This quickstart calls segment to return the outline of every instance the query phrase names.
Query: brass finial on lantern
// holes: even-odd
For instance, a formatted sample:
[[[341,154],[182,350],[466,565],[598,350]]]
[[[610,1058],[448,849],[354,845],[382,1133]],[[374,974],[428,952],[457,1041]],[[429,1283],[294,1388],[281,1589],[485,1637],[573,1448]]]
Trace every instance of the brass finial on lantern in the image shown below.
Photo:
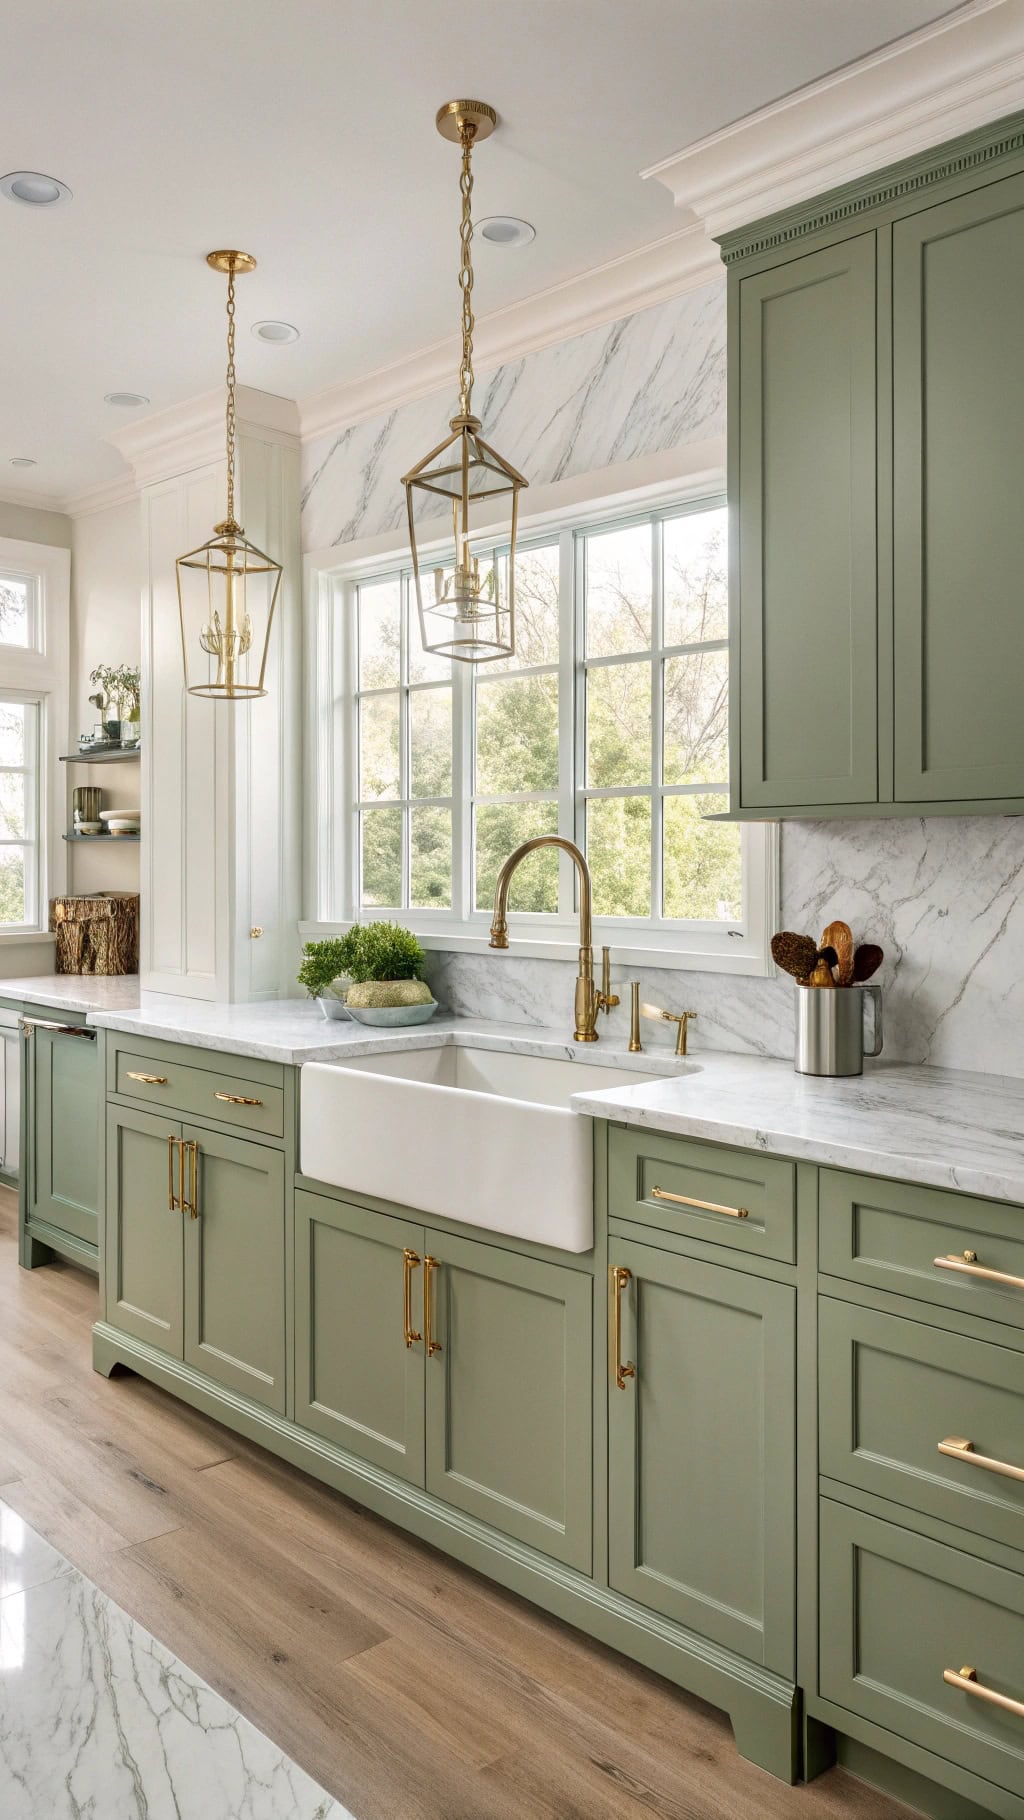
[[[227,249],[208,253],[207,264],[227,276],[226,454],[227,458],[227,506],[225,518],[214,527],[213,538],[175,561],[186,690],[191,694],[221,700],[250,699],[266,695],[265,678],[271,630],[283,567],[249,541],[235,517],[235,276],[253,271],[257,260],[248,253]],[[193,637],[207,659],[206,680],[193,680],[189,646]],[[199,588],[192,615],[187,613],[186,594],[193,598]],[[251,587],[253,577],[266,578]]]
[[[498,122],[494,109],[479,101],[460,100],[446,103],[435,117],[439,133],[462,148],[459,287],[462,301],[462,356],[459,374],[459,406],[449,425],[451,434],[403,477],[423,650],[462,661],[480,663],[515,653],[515,555],[519,491],[529,483],[480,436],[481,420],[472,413],[473,365],[472,150],[475,143],[489,136]],[[454,563],[443,567],[432,564],[432,587],[422,577],[415,522],[415,497],[418,491],[451,503]],[[511,494],[510,526],[494,527],[493,501]]]

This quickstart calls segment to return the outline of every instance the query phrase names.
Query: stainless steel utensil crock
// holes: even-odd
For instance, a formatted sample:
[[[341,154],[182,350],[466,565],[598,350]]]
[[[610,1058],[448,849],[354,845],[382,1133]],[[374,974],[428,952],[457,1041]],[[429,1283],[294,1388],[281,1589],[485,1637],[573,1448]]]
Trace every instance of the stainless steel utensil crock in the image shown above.
[[[883,1036],[881,989],[875,985],[852,985],[840,988],[812,988],[798,985],[796,989],[795,1036],[795,1071],[818,1076],[841,1077],[861,1075],[864,1056],[875,1057],[881,1052]],[[864,1048],[864,1002],[870,998],[873,1003],[873,1047]]]

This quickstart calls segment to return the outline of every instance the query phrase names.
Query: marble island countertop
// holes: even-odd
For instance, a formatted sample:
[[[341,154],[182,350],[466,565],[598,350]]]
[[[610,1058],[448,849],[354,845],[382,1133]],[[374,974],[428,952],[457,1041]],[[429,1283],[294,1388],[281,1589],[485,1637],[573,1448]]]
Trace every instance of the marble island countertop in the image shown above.
[[[138,975],[105,976],[82,974],[51,974],[39,976],[0,978],[0,999],[81,1013],[103,1010],[121,1010],[136,1007],[141,999]]]

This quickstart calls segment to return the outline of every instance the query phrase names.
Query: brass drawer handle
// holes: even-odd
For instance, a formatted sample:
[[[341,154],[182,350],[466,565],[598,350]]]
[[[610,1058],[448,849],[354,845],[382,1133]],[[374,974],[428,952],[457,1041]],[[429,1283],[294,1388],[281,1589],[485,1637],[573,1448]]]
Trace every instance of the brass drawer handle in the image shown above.
[[[419,1255],[406,1246],[403,1250],[403,1325],[405,1346],[409,1348],[416,1342],[422,1340],[422,1334],[412,1328],[412,1271],[422,1263]]]
[[[964,1691],[986,1702],[1024,1719],[1024,1703],[996,1691],[978,1682],[976,1669],[970,1666],[963,1666],[959,1670],[947,1669],[943,1671],[944,1682],[950,1685],[959,1687]]]
[[[152,1085],[169,1085],[168,1077],[162,1077],[149,1073],[130,1071],[126,1071],[126,1079]]]
[[[958,1459],[964,1462],[985,1470],[1020,1481],[1024,1481],[1024,1467],[1015,1466],[975,1452],[973,1441],[960,1437],[949,1437],[938,1443],[938,1451],[945,1456]]]
[[[624,1287],[632,1280],[632,1273],[625,1266],[613,1266],[610,1270],[610,1301],[611,1323],[610,1348],[610,1369],[617,1387],[623,1391],[626,1387],[626,1378],[635,1378],[637,1372],[633,1362],[623,1363],[621,1355],[621,1298]]]
[[[177,1151],[179,1161],[179,1182],[184,1186],[184,1180],[181,1153],[181,1141],[172,1135],[168,1136],[168,1210],[173,1211],[182,1211],[182,1203],[174,1188],[174,1160]]]
[[[972,1277],[1004,1284],[1016,1288],[1024,1289],[1024,1278],[1005,1272],[980,1265],[977,1260],[977,1253],[972,1250],[966,1250],[959,1254],[950,1254],[932,1259],[935,1267],[960,1273]]]
[[[198,1199],[198,1143],[194,1140],[182,1140],[181,1145],[181,1210],[193,1220],[199,1218]],[[185,1181],[186,1155],[188,1162],[188,1192],[186,1196]]]
[[[704,1211],[708,1211],[742,1219],[749,1218],[749,1210],[711,1202],[666,1191],[656,1185],[651,1191],[651,1198],[667,1201]]]
[[[442,1351],[442,1344],[433,1338],[432,1321],[433,1317],[432,1300],[432,1273],[440,1267],[437,1259],[428,1254],[423,1258],[424,1274],[424,1340],[426,1353],[428,1358]]]
[[[235,1105],[260,1107],[265,1103],[260,1099],[225,1093],[220,1091],[215,1091],[214,1098],[219,1101]]]

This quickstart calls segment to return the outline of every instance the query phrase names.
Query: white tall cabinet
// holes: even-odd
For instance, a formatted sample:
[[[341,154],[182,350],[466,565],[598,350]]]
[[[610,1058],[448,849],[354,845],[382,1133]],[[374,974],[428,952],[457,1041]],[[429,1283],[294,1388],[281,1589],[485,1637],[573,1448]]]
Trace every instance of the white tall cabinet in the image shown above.
[[[299,436],[294,402],[239,386],[237,396],[237,512],[249,538],[284,564],[267,671],[268,696],[252,702],[219,703],[185,693],[175,574],[175,557],[205,542],[224,513],[223,394],[150,418],[117,440],[140,485],[143,550],[142,724],[141,973],[144,988],[200,999],[246,1002],[289,992],[297,964],[301,852],[301,596]]]

